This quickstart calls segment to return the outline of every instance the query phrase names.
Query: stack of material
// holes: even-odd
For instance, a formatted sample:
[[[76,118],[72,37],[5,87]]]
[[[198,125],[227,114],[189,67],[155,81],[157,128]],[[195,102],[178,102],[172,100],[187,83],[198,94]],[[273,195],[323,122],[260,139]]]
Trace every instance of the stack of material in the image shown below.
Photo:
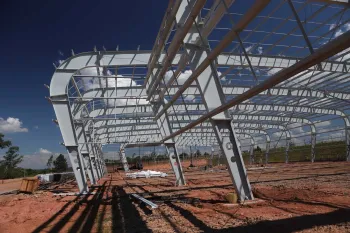
[[[168,175],[165,173],[156,171],[146,170],[148,171],[143,171],[131,173],[127,173],[126,176],[128,178],[134,178],[132,179],[139,178],[143,178],[160,177],[165,177]]]
[[[20,189],[19,190],[20,192],[33,193],[37,190],[39,184],[39,180],[36,178],[23,178]]]
[[[73,178],[74,178],[74,173],[72,172],[67,172],[63,173],[58,173],[42,174],[38,175],[38,179],[39,179],[41,183],[58,182],[63,182],[68,179]]]
[[[42,184],[43,183],[52,182],[54,178],[54,175],[52,174],[40,174],[42,175],[38,175],[38,178]]]

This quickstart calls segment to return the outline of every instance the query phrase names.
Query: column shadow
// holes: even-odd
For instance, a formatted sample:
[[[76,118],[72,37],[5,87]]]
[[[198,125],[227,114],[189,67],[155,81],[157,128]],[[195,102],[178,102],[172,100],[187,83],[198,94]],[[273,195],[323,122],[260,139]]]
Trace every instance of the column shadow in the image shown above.
[[[132,233],[147,232],[152,232],[147,226],[141,217],[138,211],[131,201],[126,193],[122,187],[113,186],[112,191],[112,232]]]

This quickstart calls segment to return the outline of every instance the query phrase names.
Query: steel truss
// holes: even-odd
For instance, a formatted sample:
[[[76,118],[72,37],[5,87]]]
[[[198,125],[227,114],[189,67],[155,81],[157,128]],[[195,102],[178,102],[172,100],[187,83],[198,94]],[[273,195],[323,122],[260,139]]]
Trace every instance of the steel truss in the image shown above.
[[[265,137],[265,162],[268,163],[271,139],[276,129],[281,135],[276,144],[283,138],[285,142],[285,162],[289,161],[289,149],[291,141],[297,137],[292,131],[297,127],[306,127],[310,129],[306,134],[310,136],[311,148],[311,163],[318,157],[315,153],[316,142],[324,131],[320,123],[334,121],[345,132],[346,158],[350,162],[350,133],[349,108],[350,32],[345,30],[350,23],[348,1],[308,1],[304,3],[292,0],[276,2],[258,0],[244,12],[236,12],[239,0],[224,0],[209,2],[198,0],[170,1],[152,51],[95,51],[73,55],[57,67],[50,84],[50,97],[70,160],[81,193],[89,192],[87,177],[94,186],[107,172],[102,150],[105,144],[120,144],[119,155],[125,170],[129,171],[124,148],[157,145],[165,146],[176,179],[175,185],[185,185],[186,182],[178,152],[177,146],[218,146],[226,159],[229,173],[240,200],[254,199],[242,157],[239,137],[249,138],[250,163],[254,163],[254,148],[257,144],[257,138]],[[263,26],[278,19],[278,26],[267,31]],[[288,10],[289,16],[281,18],[277,13],[283,7]],[[304,8],[311,5],[314,11],[307,15],[301,14]],[[335,26],[330,27],[330,22],[336,22]]]

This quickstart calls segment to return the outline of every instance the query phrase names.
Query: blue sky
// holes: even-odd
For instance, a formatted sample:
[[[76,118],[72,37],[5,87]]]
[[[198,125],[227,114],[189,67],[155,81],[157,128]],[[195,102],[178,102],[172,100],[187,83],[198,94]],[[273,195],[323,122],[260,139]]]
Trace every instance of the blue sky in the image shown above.
[[[23,1],[13,0],[0,2],[0,19],[1,29],[0,44],[1,48],[0,59],[0,124],[3,128],[2,132],[16,145],[20,147],[21,154],[34,156],[45,155],[44,149],[54,153],[66,153],[64,147],[58,144],[62,141],[59,129],[51,120],[56,118],[53,109],[44,97],[50,94],[43,84],[49,84],[54,70],[53,63],[70,56],[72,48],[77,53],[93,50],[94,46],[101,50],[103,45],[107,50],[114,50],[118,44],[121,50],[136,49],[139,44],[142,48],[151,50],[167,5],[168,1],[123,1],[107,0],[99,2],[93,1],[62,0],[58,1]],[[0,150],[0,155],[6,152]]]

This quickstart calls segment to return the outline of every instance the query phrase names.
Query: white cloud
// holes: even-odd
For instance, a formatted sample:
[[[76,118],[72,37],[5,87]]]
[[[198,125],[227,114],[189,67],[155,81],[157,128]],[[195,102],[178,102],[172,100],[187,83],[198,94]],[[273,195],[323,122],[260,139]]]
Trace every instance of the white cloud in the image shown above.
[[[350,30],[350,22],[347,23],[343,25],[339,28],[336,31],[334,35],[334,39],[335,38]],[[330,26],[330,30],[335,28],[338,25],[333,24]]]
[[[58,60],[58,64],[61,65],[64,61],[65,60]]]
[[[192,72],[191,70],[187,70],[185,71],[180,73],[178,77],[177,78],[177,82],[179,85],[183,85],[187,79],[191,76]],[[173,71],[169,70],[170,71],[167,71],[164,77],[165,82],[168,82],[171,78],[173,75]],[[174,84],[176,84],[176,81],[174,81]]]
[[[26,132],[28,132],[28,129],[22,127],[22,123],[18,118],[8,117],[6,121],[5,119],[0,117],[0,132],[9,133]]]
[[[187,102],[195,102],[195,95],[184,95],[184,100]]]
[[[109,78],[85,77],[80,79],[78,83],[79,88],[83,89],[85,91],[97,88],[124,87],[134,86],[138,86],[136,82],[130,78],[125,77],[122,75],[117,75],[117,78],[113,77]],[[124,105],[144,105],[149,103],[146,99],[114,99],[116,100],[110,99],[103,99],[105,104],[110,107]],[[94,67],[89,67],[80,71],[81,75],[93,76],[98,74],[102,75],[103,71],[102,67],[98,68]],[[107,69],[107,76],[112,75],[112,73]]]
[[[317,128],[319,128],[326,127],[331,125],[331,121],[315,121],[314,123]]]
[[[339,30],[335,30],[337,31],[335,32],[334,37],[337,37],[343,34],[344,33],[340,28]]]
[[[35,125],[37,126],[32,127],[35,129],[39,129],[39,126]]]
[[[281,68],[273,68],[267,71],[268,76],[269,75],[272,75],[280,71],[281,70],[283,69]]]
[[[346,31],[350,30],[350,22],[347,23],[343,26],[345,31]]]
[[[254,45],[251,45],[247,47],[245,47],[246,52],[249,54],[257,54],[261,55],[263,52],[263,47],[261,46],[256,47],[255,48],[256,44],[252,44]]]
[[[331,30],[335,28],[336,26],[336,24],[331,24],[329,28],[329,30]]]
[[[247,53],[250,53],[251,49],[252,51],[253,45],[250,46],[246,47],[245,49]]]
[[[51,156],[52,152],[46,149],[42,148],[39,149],[39,154],[45,155],[46,153],[46,155],[50,154]]]
[[[185,71],[180,73],[177,78],[177,84],[182,85],[186,82],[187,79],[191,76],[192,72],[191,70],[185,70]],[[168,70],[164,76],[165,83],[166,82],[168,82],[171,78],[173,75],[173,71],[169,70],[169,72]],[[223,74],[219,71],[217,71],[218,76],[220,77]],[[220,79],[222,80],[226,80],[226,78],[225,76]],[[176,84],[175,80],[173,84]]]

